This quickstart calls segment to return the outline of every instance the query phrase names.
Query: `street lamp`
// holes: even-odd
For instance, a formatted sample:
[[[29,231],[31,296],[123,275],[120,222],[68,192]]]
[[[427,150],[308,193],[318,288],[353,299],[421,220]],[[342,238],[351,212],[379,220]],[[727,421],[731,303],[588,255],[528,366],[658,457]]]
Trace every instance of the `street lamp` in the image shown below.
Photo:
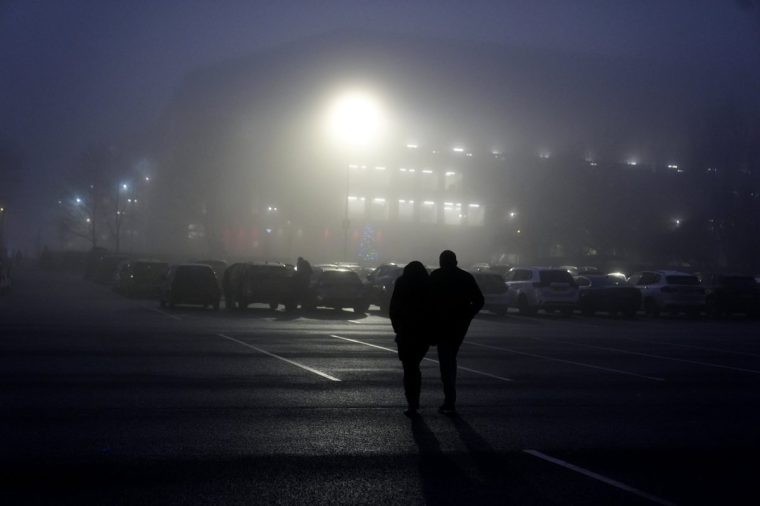
[[[356,89],[342,92],[333,99],[328,109],[326,129],[332,141],[340,148],[354,154],[359,151],[363,151],[378,143],[385,133],[387,121],[383,108],[379,99],[369,92]],[[350,173],[351,166],[346,163],[346,180],[344,202],[344,214],[343,225],[344,233],[343,260],[347,261],[349,230],[350,226],[349,215]]]

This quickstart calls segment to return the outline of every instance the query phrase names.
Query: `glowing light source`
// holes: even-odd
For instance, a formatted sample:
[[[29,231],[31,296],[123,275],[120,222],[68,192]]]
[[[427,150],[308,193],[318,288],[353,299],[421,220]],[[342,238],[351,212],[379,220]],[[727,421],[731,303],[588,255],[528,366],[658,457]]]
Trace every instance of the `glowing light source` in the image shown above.
[[[462,153],[466,150],[464,148],[460,147],[455,147],[454,146],[453,151],[458,153]]]
[[[327,126],[328,132],[335,142],[350,147],[366,147],[378,141],[386,127],[386,118],[379,100],[367,92],[359,90],[344,92],[330,103],[327,120]]]

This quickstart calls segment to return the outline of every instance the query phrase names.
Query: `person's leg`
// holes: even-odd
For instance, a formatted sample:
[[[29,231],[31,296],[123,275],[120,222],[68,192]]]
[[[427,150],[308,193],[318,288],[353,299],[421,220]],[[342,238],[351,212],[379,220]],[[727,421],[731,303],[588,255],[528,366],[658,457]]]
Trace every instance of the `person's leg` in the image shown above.
[[[404,375],[403,379],[405,395],[409,410],[415,410],[419,409],[419,404],[421,385],[421,374],[419,366],[419,363],[413,360],[406,360],[402,362],[404,371]]]
[[[456,381],[457,363],[456,356],[461,343],[453,340],[446,340],[438,343],[438,351],[439,363],[444,392],[444,402],[441,408],[447,410],[454,410],[456,403]]]

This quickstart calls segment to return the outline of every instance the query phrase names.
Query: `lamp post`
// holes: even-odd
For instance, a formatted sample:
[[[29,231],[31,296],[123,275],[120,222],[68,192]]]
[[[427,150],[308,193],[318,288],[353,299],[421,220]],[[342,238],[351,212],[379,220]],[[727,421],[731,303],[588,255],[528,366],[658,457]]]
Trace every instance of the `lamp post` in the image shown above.
[[[120,195],[122,190],[124,191],[128,190],[128,186],[126,183],[122,183],[117,186],[116,199],[116,209],[115,222],[116,226],[115,249],[115,253],[119,254],[120,248],[120,230],[121,226],[122,214],[120,208]]]
[[[378,99],[370,93],[362,90],[349,90],[340,94],[331,102],[327,119],[327,126],[328,132],[334,143],[347,153],[356,156],[357,153],[365,154],[368,148],[380,141],[386,126],[386,120],[384,111]],[[350,182],[350,174],[351,166],[346,164],[344,207],[344,213],[342,225],[344,232],[343,261],[348,261],[348,247],[350,227],[349,210]]]

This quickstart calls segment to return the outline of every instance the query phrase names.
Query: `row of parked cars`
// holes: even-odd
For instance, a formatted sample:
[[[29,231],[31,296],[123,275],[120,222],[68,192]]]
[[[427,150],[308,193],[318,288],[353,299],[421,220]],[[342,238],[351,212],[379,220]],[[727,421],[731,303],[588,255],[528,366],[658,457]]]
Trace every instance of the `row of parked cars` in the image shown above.
[[[189,263],[172,265],[164,261],[148,259],[132,259],[115,255],[103,255],[89,272],[94,281],[110,282],[114,290],[129,296],[158,298],[162,306],[196,304],[218,309],[223,297],[226,309],[244,309],[253,304],[264,304],[275,310],[281,306],[286,309],[327,307],[339,309],[348,308],[364,314],[372,304],[387,312],[396,279],[402,274],[404,264],[388,263],[369,270],[353,263],[315,264],[309,285],[300,286],[295,266],[278,262],[240,262],[231,264],[218,260],[200,260]],[[668,270],[639,271],[628,277],[621,273],[606,274],[590,268],[578,271],[564,267],[531,267],[477,264],[470,270],[486,298],[484,309],[503,316],[512,308],[525,315],[532,315],[540,311],[569,315],[576,311],[588,316],[600,312],[631,317],[642,311],[652,317],[663,313],[696,315],[704,312],[713,317],[737,313],[755,316],[760,315],[760,286],[754,277],[734,274],[697,274]]]

